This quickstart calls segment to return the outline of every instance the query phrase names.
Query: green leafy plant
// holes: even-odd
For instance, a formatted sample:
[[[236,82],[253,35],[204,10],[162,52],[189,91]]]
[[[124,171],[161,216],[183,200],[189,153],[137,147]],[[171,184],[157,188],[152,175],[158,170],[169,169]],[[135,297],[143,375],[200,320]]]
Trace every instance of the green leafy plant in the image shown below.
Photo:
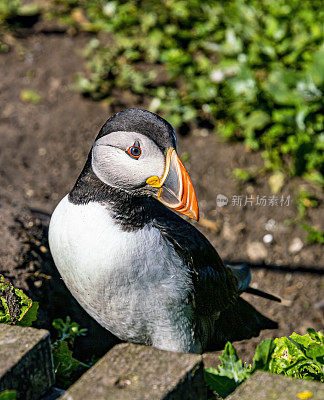
[[[238,385],[248,378],[254,371],[259,370],[309,380],[315,380],[324,382],[324,337],[321,332],[317,332],[313,329],[308,329],[306,335],[299,335],[294,333],[288,337],[284,337],[262,341],[258,346],[255,352],[252,365],[245,365],[238,357],[234,347],[231,343],[227,343],[220,359],[222,363],[218,368],[209,367],[205,371],[205,376],[206,384],[221,397],[224,398],[234,391]]]
[[[24,25],[24,21],[26,24],[28,19],[30,20],[34,19],[35,23],[40,12],[38,4],[34,3],[22,4],[22,0],[0,0],[0,52],[8,52],[10,47],[5,39],[5,34],[14,30]]]
[[[250,376],[250,368],[245,367],[242,362],[238,357],[235,349],[232,344],[228,342],[225,347],[221,357],[220,355],[221,364],[218,369],[211,367],[205,369],[205,379],[208,386],[213,390],[217,392],[221,397],[225,397],[236,389],[237,386]]]
[[[56,331],[56,339],[52,345],[53,360],[56,377],[56,384],[63,389],[69,387],[89,366],[73,357],[74,341],[76,337],[83,336],[87,334],[87,329],[81,327],[75,322],[71,321],[71,317],[66,317],[65,321],[60,318],[54,320],[52,324]],[[21,290],[16,288],[0,274],[0,323],[24,326],[31,326],[37,318],[38,303],[33,301]],[[0,395],[0,400],[8,400],[15,399],[15,392],[2,392]]]
[[[318,229],[314,226],[312,226],[306,223],[308,216],[308,212],[311,208],[315,208],[319,206],[319,201],[314,194],[304,189],[302,189],[299,193],[296,201],[298,212],[295,218],[286,221],[287,224],[298,223],[302,229],[308,233],[307,238],[307,243],[324,243],[324,232]]]
[[[246,182],[250,181],[252,178],[252,174],[247,170],[239,168],[235,168],[232,172],[233,177],[239,181]]]
[[[5,28],[9,28],[12,23],[14,27],[20,26],[15,24],[17,24],[17,19],[19,22],[19,17],[30,17],[36,15],[40,12],[39,5],[36,3],[30,2],[27,4],[21,4],[24,3],[20,0],[0,0],[0,28],[4,29]]]
[[[295,333],[287,337],[278,338],[274,339],[275,348],[271,356],[271,361],[269,365],[269,371],[273,373],[282,374],[296,378],[299,378],[309,380],[316,380],[324,382],[324,337],[321,332],[317,332],[313,329],[308,329],[306,335],[299,335]]]
[[[55,329],[56,329],[58,338],[57,340],[60,341],[67,341],[71,344],[75,343],[74,342],[74,339],[79,336],[84,336],[88,333],[86,328],[80,328],[80,326],[78,323],[71,321],[71,317],[67,316],[65,321],[62,320],[64,319],[59,318],[54,320],[52,324]]]
[[[313,226],[311,226],[305,223],[302,223],[301,225],[302,229],[306,230],[308,233],[307,238],[307,242],[311,244],[312,243],[319,243],[323,244],[324,242],[324,232],[319,230]]]
[[[54,320],[52,324],[57,332],[57,338],[52,347],[54,366],[56,377],[56,384],[63,389],[68,387],[83,373],[85,369],[89,368],[89,365],[85,364],[73,357],[74,341],[76,337],[85,336],[88,330],[84,328],[80,328],[79,324],[71,321],[70,317],[66,317],[65,322],[60,318]]]
[[[26,326],[31,326],[33,322],[37,320],[38,303],[31,300],[22,290],[14,288],[14,287],[9,281],[5,280],[4,276],[0,274],[0,323],[15,325]]]
[[[19,0],[1,0],[0,3],[0,24],[4,24],[8,19],[18,14],[19,7],[21,6],[21,1]]]
[[[297,220],[303,220],[306,216],[307,218],[308,209],[317,207],[318,205],[318,199],[311,193],[306,190],[302,189],[299,194],[297,199],[297,203],[298,211]]]
[[[16,400],[17,398],[17,392],[14,390],[6,390],[1,392],[0,393],[0,400]]]

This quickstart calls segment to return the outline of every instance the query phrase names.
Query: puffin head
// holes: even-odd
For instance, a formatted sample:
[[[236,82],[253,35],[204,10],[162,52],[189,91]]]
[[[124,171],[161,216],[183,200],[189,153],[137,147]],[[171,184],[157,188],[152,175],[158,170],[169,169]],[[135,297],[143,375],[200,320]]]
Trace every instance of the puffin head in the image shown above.
[[[193,186],[188,173],[177,154],[177,142],[176,133],[172,126],[165,120],[157,115],[145,110],[133,108],[122,111],[111,117],[102,127],[95,141],[91,151],[91,166],[94,173],[100,181],[109,186],[137,194],[155,197],[166,206],[196,220],[200,217],[197,200]]]

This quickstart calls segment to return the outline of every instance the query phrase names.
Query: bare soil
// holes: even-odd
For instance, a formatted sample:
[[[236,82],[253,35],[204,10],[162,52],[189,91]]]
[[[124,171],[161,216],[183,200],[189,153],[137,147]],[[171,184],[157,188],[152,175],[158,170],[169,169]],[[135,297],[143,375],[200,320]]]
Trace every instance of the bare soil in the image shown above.
[[[51,318],[68,315],[90,329],[89,335],[79,342],[78,352],[85,358],[93,354],[100,355],[117,341],[86,315],[67,292],[52,262],[47,243],[47,228],[50,215],[59,201],[71,188],[82,168],[91,145],[100,127],[111,114],[120,109],[86,99],[71,89],[75,74],[85,67],[80,52],[89,38],[85,35],[71,36],[55,30],[44,33],[32,31],[20,38],[13,39],[11,52],[0,55],[0,179],[1,241],[0,272],[40,302],[40,325],[50,327]],[[270,175],[265,174],[248,183],[239,183],[231,176],[234,168],[262,167],[263,163],[260,153],[247,152],[242,143],[224,143],[213,133],[205,129],[193,129],[185,136],[179,135],[179,154],[186,152],[189,159],[186,163],[195,186],[200,205],[201,221],[199,227],[227,262],[246,262],[252,266],[253,282],[254,286],[280,296],[284,301],[280,304],[249,295],[244,295],[256,308],[280,324],[279,330],[263,332],[260,337],[238,343],[237,348],[244,361],[250,361],[258,341],[262,339],[290,334],[294,331],[303,335],[308,327],[323,329],[324,260],[322,247],[318,244],[306,244],[306,233],[296,225],[286,226],[285,221],[297,215],[297,207],[293,200],[301,184],[308,186],[298,178],[287,181],[278,197],[291,195],[290,206],[232,206],[233,195],[250,196],[255,201],[257,196],[271,196],[268,181]],[[309,223],[323,229],[323,196],[318,188],[310,188],[322,202],[319,207],[310,211]],[[41,96],[41,102],[37,104],[23,102],[20,97],[22,89],[32,89]],[[122,103],[119,108],[145,106],[134,102],[134,98],[121,92]],[[228,206],[217,207],[217,194],[228,196]],[[215,354],[206,354],[206,365],[214,365],[217,359]],[[262,243],[265,233],[274,236],[271,244]],[[292,248],[299,238],[303,246]]]

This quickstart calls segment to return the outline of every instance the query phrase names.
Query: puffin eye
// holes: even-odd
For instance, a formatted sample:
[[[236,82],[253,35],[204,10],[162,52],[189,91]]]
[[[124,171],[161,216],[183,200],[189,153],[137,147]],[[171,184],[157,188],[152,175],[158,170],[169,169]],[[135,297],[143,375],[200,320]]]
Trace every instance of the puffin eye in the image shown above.
[[[129,147],[126,151],[126,153],[130,156],[135,159],[138,159],[141,155],[142,153],[139,142],[137,141],[135,141],[133,145],[134,146]]]

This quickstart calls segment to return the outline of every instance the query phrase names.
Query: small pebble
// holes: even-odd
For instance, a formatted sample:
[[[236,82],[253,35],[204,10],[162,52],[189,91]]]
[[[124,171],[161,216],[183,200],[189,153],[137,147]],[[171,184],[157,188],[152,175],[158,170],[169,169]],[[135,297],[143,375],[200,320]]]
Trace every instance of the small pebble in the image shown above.
[[[267,231],[271,231],[275,230],[276,226],[276,221],[274,219],[270,219],[266,222],[265,227],[265,228]]]
[[[203,137],[207,137],[209,134],[208,130],[203,128],[204,129],[200,129],[198,132],[199,136]]]
[[[38,281],[34,281],[34,285],[36,288],[40,288],[42,285],[42,281],[40,280],[36,280]]]
[[[265,244],[270,244],[273,240],[273,235],[271,234],[266,234],[265,236],[264,234],[263,241]]]
[[[34,195],[34,191],[32,189],[29,189],[25,190],[25,192],[28,197],[32,197]]]
[[[118,380],[115,384],[116,386],[120,388],[124,388],[130,385],[131,385],[131,381],[128,379],[118,379]]]
[[[268,253],[266,247],[260,242],[249,242],[247,246],[247,254],[251,261],[259,262],[264,260],[267,256]]]
[[[285,299],[281,298],[281,305],[286,307],[290,307],[293,303],[293,301],[289,299]]]
[[[303,247],[303,243],[301,239],[297,237],[295,237],[291,242],[288,249],[290,253],[296,253],[300,251]]]

